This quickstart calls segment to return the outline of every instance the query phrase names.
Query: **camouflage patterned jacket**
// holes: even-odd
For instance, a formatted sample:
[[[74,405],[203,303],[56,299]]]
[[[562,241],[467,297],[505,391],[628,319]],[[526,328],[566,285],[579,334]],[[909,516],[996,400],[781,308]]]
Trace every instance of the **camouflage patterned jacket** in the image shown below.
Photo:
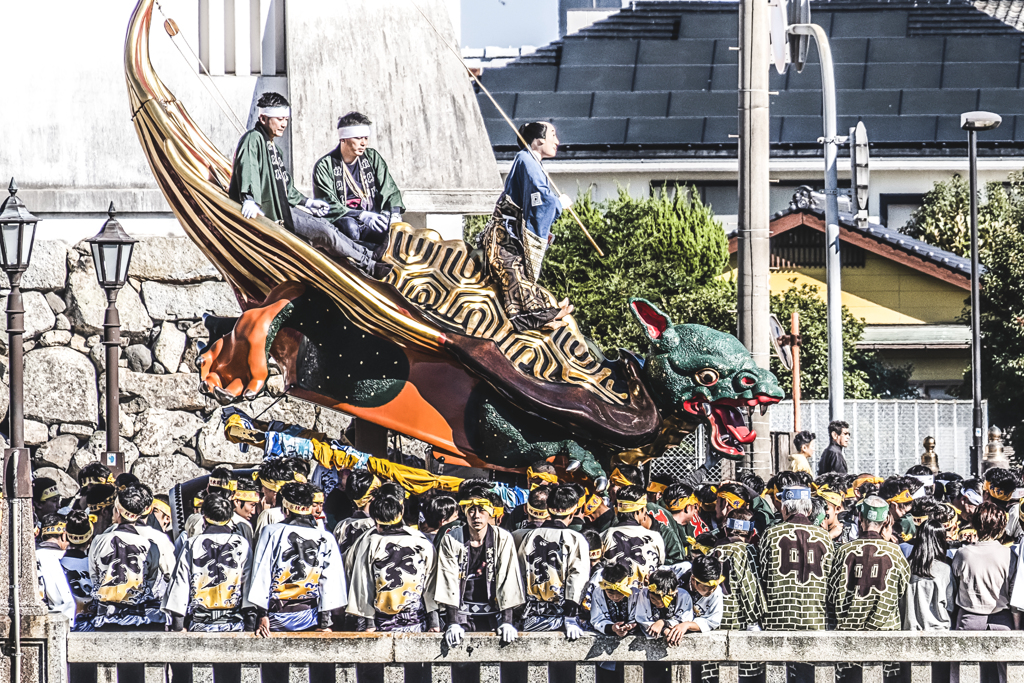
[[[762,626],[765,630],[822,630],[826,628],[826,595],[828,578],[831,570],[834,550],[832,540],[824,529],[812,525],[806,516],[795,515],[787,522],[782,522],[767,529],[759,544],[759,563],[766,602],[766,611]]]
[[[837,630],[901,630],[899,604],[909,582],[910,572],[909,566],[899,546],[883,539],[877,532],[864,532],[859,539],[844,544],[836,551],[829,580],[828,601]]]
[[[744,630],[751,625],[760,625],[764,619],[766,606],[765,596],[760,581],[756,553],[753,545],[740,541],[724,543],[715,547],[710,555],[722,561],[725,579],[722,584],[723,600],[723,616],[720,628],[724,630]]]

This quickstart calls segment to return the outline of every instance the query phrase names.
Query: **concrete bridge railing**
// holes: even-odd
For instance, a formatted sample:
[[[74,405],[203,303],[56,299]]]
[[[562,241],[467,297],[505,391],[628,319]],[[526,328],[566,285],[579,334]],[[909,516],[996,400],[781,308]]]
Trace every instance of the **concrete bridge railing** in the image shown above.
[[[144,663],[146,683],[163,683],[167,664],[191,665],[194,683],[213,680],[212,664],[240,663],[243,683],[261,681],[260,664],[288,664],[288,683],[319,683],[320,676],[310,674],[309,663],[333,666],[336,683],[364,683],[355,668],[359,664],[383,664],[385,683],[403,683],[406,665],[430,665],[429,679],[434,683],[451,682],[453,665],[468,663],[480,664],[480,683],[499,683],[502,665],[526,666],[524,683],[548,683],[560,683],[568,674],[567,667],[575,665],[575,681],[594,683],[598,664],[617,661],[623,665],[626,683],[643,683],[645,662],[668,664],[672,683],[691,683],[690,662],[719,662],[721,683],[737,683],[740,662],[767,662],[769,682],[785,680],[785,661],[814,664],[816,683],[835,683],[835,663],[850,662],[863,665],[863,683],[882,683],[882,663],[907,662],[912,683],[930,683],[932,663],[959,662],[961,683],[980,683],[980,662],[1008,663],[1008,683],[1024,683],[1024,632],[719,632],[689,635],[676,647],[638,637],[625,638],[591,637],[568,643],[562,634],[522,634],[514,644],[504,645],[492,634],[469,634],[460,647],[448,649],[437,634],[374,634],[322,633],[284,634],[261,640],[250,634],[151,633],[74,633],[67,638],[67,660],[71,663],[97,665],[98,683],[117,682],[117,664]],[[456,683],[470,683],[465,676],[455,675]]]

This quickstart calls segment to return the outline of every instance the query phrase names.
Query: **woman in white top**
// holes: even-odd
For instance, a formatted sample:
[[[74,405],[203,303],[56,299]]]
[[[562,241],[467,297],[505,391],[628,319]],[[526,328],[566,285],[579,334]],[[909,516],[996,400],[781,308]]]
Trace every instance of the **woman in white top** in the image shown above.
[[[928,519],[918,529],[909,558],[911,573],[909,585],[901,600],[902,625],[904,630],[918,631],[947,630],[951,629],[951,611],[955,607],[951,563],[947,555],[948,546],[945,527],[938,520]]]

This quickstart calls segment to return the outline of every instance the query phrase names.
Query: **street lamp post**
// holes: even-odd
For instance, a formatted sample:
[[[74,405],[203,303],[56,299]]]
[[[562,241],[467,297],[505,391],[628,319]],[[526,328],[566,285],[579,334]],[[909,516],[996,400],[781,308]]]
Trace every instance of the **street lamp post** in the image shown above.
[[[10,444],[4,455],[4,475],[9,506],[8,520],[10,600],[12,644],[11,651],[11,683],[20,683],[21,677],[21,545],[19,527],[26,500],[32,498],[29,470],[29,455],[24,443],[23,364],[24,310],[20,282],[30,260],[38,218],[31,214],[16,195],[18,188],[12,177],[9,187],[10,195],[0,208],[0,265],[8,276],[10,287],[6,308],[7,318],[10,392],[9,411]]]
[[[104,338],[106,370],[106,465],[118,474],[124,471],[124,458],[119,446],[119,378],[120,324],[116,301],[119,290],[125,285],[134,245],[137,241],[127,234],[115,217],[116,212],[112,202],[108,209],[108,219],[98,234],[86,241],[90,244],[99,286],[105,290],[108,303],[104,320]]]
[[[961,128],[968,132],[969,154],[971,253],[971,276],[972,374],[973,428],[971,454],[971,471],[976,477],[980,472],[980,462],[983,446],[983,416],[982,412],[980,318],[980,271],[978,217],[977,132],[982,131],[993,130],[1001,124],[1001,117],[993,113],[981,111],[974,111],[961,114]]]

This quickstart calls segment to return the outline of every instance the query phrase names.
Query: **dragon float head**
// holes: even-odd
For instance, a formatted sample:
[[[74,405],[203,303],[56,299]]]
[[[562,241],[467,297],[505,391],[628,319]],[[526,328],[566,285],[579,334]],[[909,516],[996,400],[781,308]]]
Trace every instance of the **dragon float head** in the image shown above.
[[[712,447],[729,459],[742,458],[744,445],[754,442],[757,434],[748,427],[741,408],[766,410],[768,405],[779,402],[785,395],[771,371],[756,366],[749,352],[736,337],[701,325],[689,324],[673,325],[670,318],[649,301],[633,297],[628,305],[650,342],[644,369],[647,385],[662,410],[667,413],[685,412],[704,420],[709,426]]]

